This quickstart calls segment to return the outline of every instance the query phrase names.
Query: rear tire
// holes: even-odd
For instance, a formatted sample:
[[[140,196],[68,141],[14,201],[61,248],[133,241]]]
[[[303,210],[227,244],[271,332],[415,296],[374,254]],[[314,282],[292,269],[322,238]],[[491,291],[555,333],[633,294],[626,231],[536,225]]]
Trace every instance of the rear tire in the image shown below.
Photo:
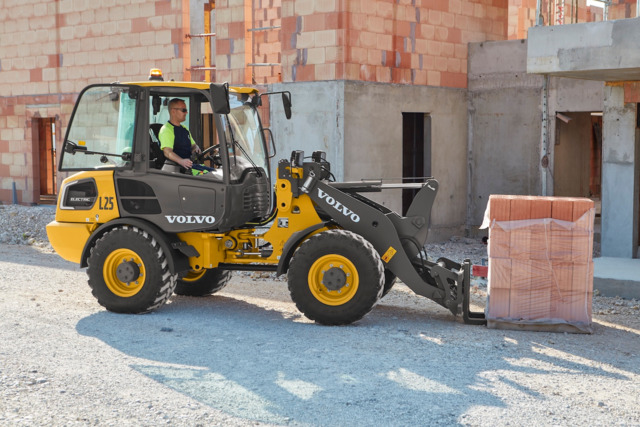
[[[335,229],[316,234],[303,243],[293,255],[288,274],[288,285],[292,299],[300,311],[310,319],[324,325],[340,325],[349,324],[360,319],[370,311],[382,295],[384,280],[384,268],[379,255],[371,244],[359,235],[345,230]]]
[[[92,292],[100,304],[110,311],[121,313],[145,313],[161,307],[173,293],[177,282],[177,276],[169,271],[167,258],[159,244],[147,232],[136,227],[120,226],[109,231],[96,241],[90,252],[87,272]]]
[[[213,294],[224,288],[228,283],[232,275],[231,270],[222,270],[218,268],[206,269],[199,271],[189,271],[185,277],[179,279],[174,292],[178,295],[199,297]]]

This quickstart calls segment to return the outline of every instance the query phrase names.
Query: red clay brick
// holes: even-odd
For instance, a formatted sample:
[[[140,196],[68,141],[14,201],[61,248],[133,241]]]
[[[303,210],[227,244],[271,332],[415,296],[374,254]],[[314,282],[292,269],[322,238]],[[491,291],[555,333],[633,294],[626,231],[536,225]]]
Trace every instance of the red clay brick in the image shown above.
[[[325,19],[325,29],[342,29],[346,28],[346,23],[350,22],[350,18],[351,12],[331,12],[326,14]]]
[[[29,71],[30,77],[30,82],[32,83],[37,82],[41,82],[42,80],[42,70],[41,68],[37,68]]]
[[[442,11],[447,12],[449,9],[449,4],[448,0],[433,0],[429,2],[429,8],[438,11]]]
[[[640,82],[624,82],[624,103],[640,103]]]
[[[296,81],[313,81],[315,74],[315,65],[298,65],[296,68]]]
[[[246,33],[245,29],[245,25],[244,22],[233,22],[229,24],[229,38],[240,39],[244,37]]]
[[[467,76],[466,72],[462,73],[442,72],[441,75],[441,85],[445,87],[462,88],[467,88]]]
[[[180,28],[176,28],[178,29],[172,29],[171,32],[171,42],[174,44],[178,44],[184,42],[185,38],[184,31]]]
[[[573,221],[577,221],[592,209],[594,208],[594,204],[593,200],[585,198],[575,198],[571,201],[573,202],[572,219]]]
[[[320,13],[316,13],[316,14],[304,16],[302,26],[302,31],[308,32],[326,30],[325,18],[326,14]]]
[[[149,26],[147,22],[147,18],[135,18],[131,19],[131,32],[134,33],[141,33],[147,31],[149,31]]]
[[[158,16],[169,15],[175,12],[172,7],[172,2],[160,1],[159,2],[155,2],[155,16]]]
[[[530,218],[535,219],[552,218],[552,198],[546,197],[532,197]]]
[[[290,17],[283,17],[281,20],[281,30],[282,34],[286,34],[288,36],[296,32],[297,26],[297,18],[296,16],[292,16]]]

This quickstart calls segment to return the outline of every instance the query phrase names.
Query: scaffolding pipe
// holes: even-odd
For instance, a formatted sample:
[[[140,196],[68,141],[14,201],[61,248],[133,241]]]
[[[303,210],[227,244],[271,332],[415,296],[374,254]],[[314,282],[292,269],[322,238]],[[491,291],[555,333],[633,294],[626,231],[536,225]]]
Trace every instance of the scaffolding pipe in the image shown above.
[[[187,34],[186,37],[189,38],[200,38],[211,37],[215,37],[216,35],[216,33],[204,33],[202,34]]]
[[[250,63],[246,65],[252,67],[265,66],[279,66],[282,64],[280,63]]]
[[[269,26],[267,27],[260,27],[248,29],[247,31],[251,32],[260,31],[265,31],[270,30],[279,29],[282,27],[280,26]]]

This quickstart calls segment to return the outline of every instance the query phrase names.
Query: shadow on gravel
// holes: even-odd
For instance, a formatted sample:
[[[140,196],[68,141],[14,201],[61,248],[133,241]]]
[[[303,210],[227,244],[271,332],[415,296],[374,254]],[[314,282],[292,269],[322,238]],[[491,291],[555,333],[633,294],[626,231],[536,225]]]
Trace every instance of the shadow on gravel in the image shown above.
[[[77,264],[64,260],[57,254],[52,252],[48,252],[36,247],[24,245],[18,245],[0,244],[0,261],[5,262],[31,266],[36,265],[49,268],[53,268],[74,271],[79,271],[83,270]]]
[[[445,313],[380,305],[355,326],[325,327],[228,297],[217,296],[204,298],[174,297],[168,305],[149,315],[120,315],[102,311],[82,319],[77,326],[78,333],[99,339],[115,349],[141,360],[129,367],[161,384],[211,407],[245,419],[286,425],[447,425],[468,424],[469,410],[499,414],[506,409],[505,399],[517,397],[544,408],[550,401],[551,392],[546,387],[564,390],[562,383],[568,378],[589,396],[591,385],[609,381],[628,381],[640,368],[633,360],[616,366],[615,358],[597,348],[597,335],[572,335],[495,330],[461,324]],[[638,336],[620,334],[620,343]],[[564,411],[585,411],[584,407],[567,407]],[[543,378],[532,386],[529,380],[534,376]],[[621,332],[598,330],[606,334]]]

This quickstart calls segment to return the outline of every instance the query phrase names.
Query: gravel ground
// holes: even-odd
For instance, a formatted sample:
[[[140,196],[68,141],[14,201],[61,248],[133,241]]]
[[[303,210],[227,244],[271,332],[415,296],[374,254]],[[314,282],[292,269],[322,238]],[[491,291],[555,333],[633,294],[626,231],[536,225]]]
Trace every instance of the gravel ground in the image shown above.
[[[55,215],[52,207],[0,206],[0,420],[0,426],[46,426],[105,425],[144,426],[172,425],[183,426],[309,425],[313,426],[426,425],[517,426],[541,425],[640,426],[640,302],[594,296],[594,334],[588,335],[497,330],[463,324],[444,309],[399,284],[361,321],[346,327],[321,327],[301,316],[289,298],[286,283],[267,274],[236,274],[223,292],[207,298],[173,297],[166,306],[149,315],[119,315],[107,312],[91,296],[84,271],[54,255],[46,239],[45,226]],[[432,257],[469,258],[476,264],[486,257],[486,246],[472,240],[457,238],[427,247]],[[483,306],[486,295],[483,281],[475,281],[473,291],[477,310]]]

